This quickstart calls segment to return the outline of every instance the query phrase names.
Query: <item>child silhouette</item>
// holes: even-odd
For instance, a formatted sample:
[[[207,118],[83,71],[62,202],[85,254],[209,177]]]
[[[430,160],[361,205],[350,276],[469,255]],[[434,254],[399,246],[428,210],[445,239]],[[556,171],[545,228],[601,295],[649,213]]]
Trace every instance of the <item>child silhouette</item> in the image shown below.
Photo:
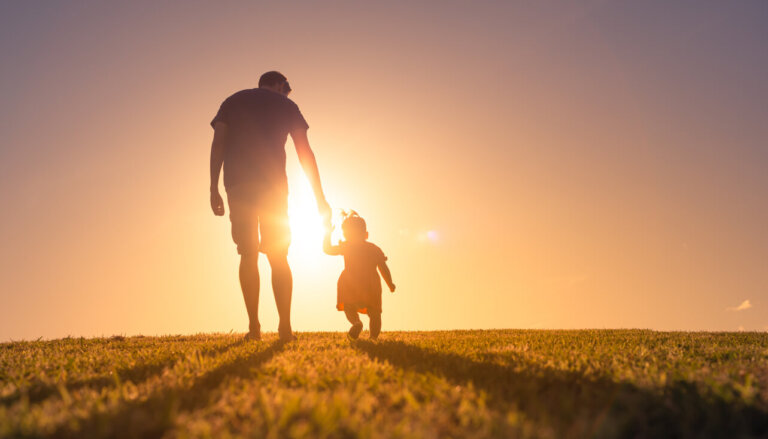
[[[358,312],[368,314],[370,321],[370,338],[376,340],[380,334],[382,306],[381,297],[382,290],[378,270],[392,292],[396,291],[386,262],[387,258],[379,247],[367,241],[368,235],[365,220],[352,210],[350,213],[342,213],[343,220],[341,226],[344,239],[337,245],[331,245],[331,237],[332,227],[327,223],[323,246],[324,252],[330,255],[344,255],[345,267],[339,278],[337,285],[337,310],[345,312],[347,318],[352,325],[348,333],[348,337],[353,340],[358,338],[363,328]]]

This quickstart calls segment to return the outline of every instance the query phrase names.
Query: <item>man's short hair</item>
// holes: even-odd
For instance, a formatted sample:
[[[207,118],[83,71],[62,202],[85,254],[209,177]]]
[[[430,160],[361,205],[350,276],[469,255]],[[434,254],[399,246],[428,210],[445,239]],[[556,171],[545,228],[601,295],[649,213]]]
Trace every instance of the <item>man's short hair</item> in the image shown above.
[[[287,79],[284,75],[279,72],[275,71],[270,71],[261,75],[258,85],[259,87],[268,86],[273,86],[287,81]]]

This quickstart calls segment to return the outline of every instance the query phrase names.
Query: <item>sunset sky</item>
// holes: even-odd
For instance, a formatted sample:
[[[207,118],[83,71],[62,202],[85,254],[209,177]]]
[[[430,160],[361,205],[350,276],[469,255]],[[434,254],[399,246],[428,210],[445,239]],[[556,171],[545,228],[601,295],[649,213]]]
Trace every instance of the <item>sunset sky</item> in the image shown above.
[[[212,133],[209,123],[223,100],[235,91],[256,86],[261,72],[278,69],[290,79],[294,99],[310,125],[309,136],[331,206],[356,209],[368,222],[371,240],[386,252],[398,292],[384,292],[383,331],[464,328],[637,328],[696,330],[768,330],[768,1],[749,1],[592,1],[274,2],[0,2],[0,284],[0,341],[56,337],[246,331],[247,318],[237,278],[238,256],[230,237],[228,219],[212,215],[208,202],[208,163]],[[289,139],[288,154],[294,243],[289,257],[294,271],[293,329],[346,331],[348,323],[335,309],[336,285],[343,259],[324,255],[311,193]],[[263,330],[276,331],[277,319],[266,260],[262,258],[261,318]]]

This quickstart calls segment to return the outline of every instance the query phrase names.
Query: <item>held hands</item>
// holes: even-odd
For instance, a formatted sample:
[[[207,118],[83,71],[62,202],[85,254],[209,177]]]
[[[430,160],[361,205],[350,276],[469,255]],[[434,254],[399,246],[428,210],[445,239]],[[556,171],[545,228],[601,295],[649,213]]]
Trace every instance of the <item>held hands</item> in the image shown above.
[[[330,222],[331,216],[331,208],[324,196],[317,197],[317,204],[318,212],[321,216],[325,222]]]
[[[326,233],[329,234],[331,233],[332,225],[332,213],[331,208],[324,196],[320,195],[317,199],[317,204],[318,212],[322,219],[324,228]]]
[[[332,223],[332,213],[331,208],[326,199],[322,195],[317,198],[317,203],[318,211],[321,217],[324,230],[324,233],[329,237],[331,233],[333,228]]]
[[[223,216],[225,212],[224,203],[222,198],[218,190],[211,190],[210,200],[211,206],[214,215],[219,216]]]
[[[327,234],[331,234],[333,229],[332,220],[330,215],[323,215],[322,217],[324,232]]]

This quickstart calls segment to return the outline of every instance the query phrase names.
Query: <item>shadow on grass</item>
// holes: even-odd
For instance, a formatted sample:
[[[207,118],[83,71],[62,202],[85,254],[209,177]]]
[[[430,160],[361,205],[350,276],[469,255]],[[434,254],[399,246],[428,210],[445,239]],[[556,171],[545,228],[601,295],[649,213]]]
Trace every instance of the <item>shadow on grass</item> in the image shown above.
[[[487,394],[492,408],[502,411],[516,409],[532,420],[553,430],[556,437],[628,437],[637,438],[768,437],[768,412],[763,404],[747,404],[739,399],[728,399],[711,391],[703,391],[695,383],[684,381],[673,382],[658,391],[640,388],[632,384],[534,365],[518,357],[508,366],[492,362],[481,362],[455,354],[439,352],[397,341],[384,341],[377,343],[361,340],[353,345],[373,359],[382,360],[403,369],[419,373],[430,373],[444,378],[458,385],[471,385]]]
[[[164,432],[173,427],[176,416],[179,411],[191,411],[208,405],[211,401],[211,394],[226,378],[237,377],[245,378],[252,375],[252,369],[266,362],[283,349],[284,343],[276,340],[265,348],[221,365],[197,378],[191,386],[180,389],[172,388],[158,388],[146,400],[136,401],[125,401],[115,413],[94,413],[87,419],[80,421],[77,425],[67,424],[63,425],[49,436],[56,438],[94,438],[98,437],[119,438],[132,438],[161,437]]]
[[[118,379],[122,381],[140,382],[159,374],[168,367],[172,366],[184,357],[183,351],[154,362],[138,364],[132,367],[120,368],[113,371],[116,375],[98,376],[86,379],[76,379],[61,384],[69,393],[84,388],[92,387],[99,389],[117,384]],[[25,392],[29,403],[38,403],[52,396],[60,395],[59,383],[45,383],[37,381],[32,383],[28,388],[22,391],[18,390],[10,395],[0,398],[0,405],[9,406],[20,400]],[[204,348],[199,351],[206,355],[216,355],[242,344],[242,339],[235,342],[211,348]]]

